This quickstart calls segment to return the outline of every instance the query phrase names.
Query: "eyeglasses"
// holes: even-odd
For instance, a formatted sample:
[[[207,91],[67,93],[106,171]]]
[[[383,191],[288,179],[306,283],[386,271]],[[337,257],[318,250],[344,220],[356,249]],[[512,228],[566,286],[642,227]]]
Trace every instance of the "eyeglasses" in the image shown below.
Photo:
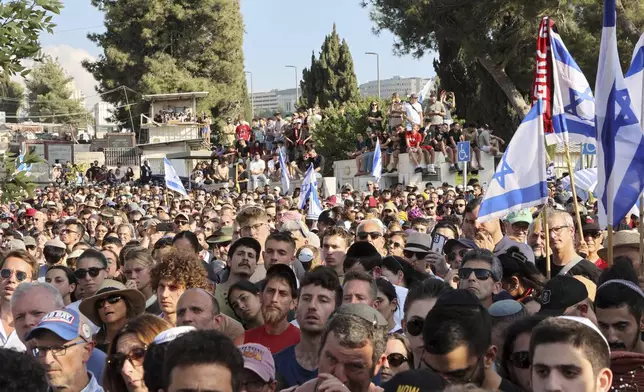
[[[116,295],[118,296],[114,296],[106,298],[101,299],[96,302],[96,307],[99,308],[103,308],[106,302],[112,305],[115,304],[123,299],[123,298],[124,297]]]
[[[62,230],[63,235],[64,234],[67,234],[72,233],[77,234],[78,232],[68,229],[66,229]]]
[[[210,227],[204,227],[204,231],[208,231],[210,232],[214,231],[214,229]]]
[[[388,247],[392,247],[396,249],[401,248],[404,246],[400,243],[393,241],[386,243],[387,248]]]
[[[77,279],[81,279],[86,277],[87,273],[88,274],[93,278],[97,277],[102,270],[103,272],[103,268],[93,267],[86,269],[78,269],[74,271],[74,274]]]
[[[364,216],[360,216],[358,215],[354,218],[357,220],[363,220],[364,218]]]
[[[431,210],[436,208],[436,206],[434,205],[429,205],[425,206],[425,209],[427,209]]]
[[[358,232],[356,236],[361,240],[365,240],[369,237],[373,240],[375,240],[383,236],[383,234],[379,232],[375,231],[373,232]]]
[[[142,366],[146,351],[148,347],[138,347],[131,350],[128,354],[118,353],[113,354],[108,356],[107,363],[114,371],[120,372],[123,367],[126,360],[128,360],[132,366]]]
[[[590,230],[588,231],[584,231],[583,234],[584,237],[589,237],[596,238],[600,237],[601,233],[601,231]]]
[[[34,357],[41,357],[41,358],[46,356],[47,352],[51,352],[54,357],[59,357],[65,355],[67,349],[80,344],[86,343],[86,341],[82,340],[76,342],[61,346],[48,346],[36,347],[32,349],[32,353]]]
[[[515,367],[521,369],[528,369],[531,365],[528,351],[518,351],[520,352],[515,352],[511,354],[510,359],[511,364]]]
[[[549,233],[559,235],[564,228],[569,228],[569,226],[565,225],[563,226],[558,226],[552,227],[549,229]]]
[[[473,272],[477,280],[486,280],[493,276],[491,270],[476,268],[459,268],[458,274],[460,279],[468,279]]]
[[[16,271],[9,269],[5,268],[5,269],[0,270],[0,277],[4,279],[8,279],[15,272],[16,279],[20,282],[24,281],[27,277],[27,273],[23,271]]]
[[[393,367],[398,367],[407,362],[408,360],[409,359],[402,354],[400,353],[392,353],[387,356],[387,360],[390,366]]]
[[[407,320],[406,327],[407,333],[412,336],[418,336],[422,333],[424,325],[424,319],[420,317],[412,317],[408,322]]]
[[[240,230],[241,233],[249,233],[253,231],[258,231],[261,227],[265,225],[265,223],[255,223],[257,224],[242,227]]]
[[[412,259],[414,256],[419,260],[424,259],[428,254],[428,252],[418,252],[406,250],[404,250],[403,253],[404,257],[408,259]]]
[[[462,258],[464,255],[466,253],[470,250],[465,248],[464,248],[457,251],[450,252],[446,255],[448,259],[453,261],[457,259],[457,255],[458,256]]]

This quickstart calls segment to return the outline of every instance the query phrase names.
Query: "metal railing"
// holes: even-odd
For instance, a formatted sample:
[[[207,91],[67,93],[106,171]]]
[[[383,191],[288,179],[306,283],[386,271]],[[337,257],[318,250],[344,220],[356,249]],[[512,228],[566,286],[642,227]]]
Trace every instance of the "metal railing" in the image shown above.
[[[104,148],[105,159],[105,163],[108,167],[111,166],[116,166],[118,162],[125,166],[140,166],[140,155],[136,147],[127,147],[123,148]]]

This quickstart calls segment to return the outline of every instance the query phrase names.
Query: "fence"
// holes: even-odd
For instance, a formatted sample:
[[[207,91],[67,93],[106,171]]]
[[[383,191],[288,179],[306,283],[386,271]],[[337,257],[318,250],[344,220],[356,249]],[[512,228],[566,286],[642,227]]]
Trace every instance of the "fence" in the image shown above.
[[[133,166],[135,167],[140,166],[140,155],[136,147],[126,147],[122,148],[104,148],[105,159],[105,163],[108,167],[111,166],[116,166],[118,162],[125,166]]]

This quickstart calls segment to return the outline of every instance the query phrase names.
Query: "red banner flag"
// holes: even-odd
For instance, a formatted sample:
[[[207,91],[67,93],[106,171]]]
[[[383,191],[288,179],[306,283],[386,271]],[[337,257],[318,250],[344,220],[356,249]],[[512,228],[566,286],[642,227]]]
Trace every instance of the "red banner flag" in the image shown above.
[[[536,104],[539,99],[543,100],[544,108],[544,131],[546,135],[553,133],[552,122],[552,104],[551,95],[552,77],[552,63],[550,60],[551,53],[550,46],[550,29],[554,26],[554,22],[548,17],[544,17],[541,22],[539,27],[537,41],[536,60],[533,84],[532,93],[532,105]]]

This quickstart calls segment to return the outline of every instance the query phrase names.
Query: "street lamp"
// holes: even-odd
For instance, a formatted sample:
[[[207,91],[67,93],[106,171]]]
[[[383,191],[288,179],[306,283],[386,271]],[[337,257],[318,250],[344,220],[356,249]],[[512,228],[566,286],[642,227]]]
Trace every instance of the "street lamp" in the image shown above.
[[[380,77],[379,58],[379,54],[375,52],[367,52],[364,54],[369,55],[375,55],[377,60],[377,71],[378,91],[378,98],[381,99],[381,86]]]
[[[250,75],[250,87],[251,93],[250,97],[251,107],[251,117],[254,118],[254,106],[253,87],[253,79],[252,72],[248,71],[244,71],[245,73]]]
[[[296,94],[296,98],[294,108],[293,112],[294,111],[295,113],[299,99],[299,95],[298,76],[297,67],[293,65],[286,65],[285,67],[289,68],[293,68],[295,73],[295,78]]]

